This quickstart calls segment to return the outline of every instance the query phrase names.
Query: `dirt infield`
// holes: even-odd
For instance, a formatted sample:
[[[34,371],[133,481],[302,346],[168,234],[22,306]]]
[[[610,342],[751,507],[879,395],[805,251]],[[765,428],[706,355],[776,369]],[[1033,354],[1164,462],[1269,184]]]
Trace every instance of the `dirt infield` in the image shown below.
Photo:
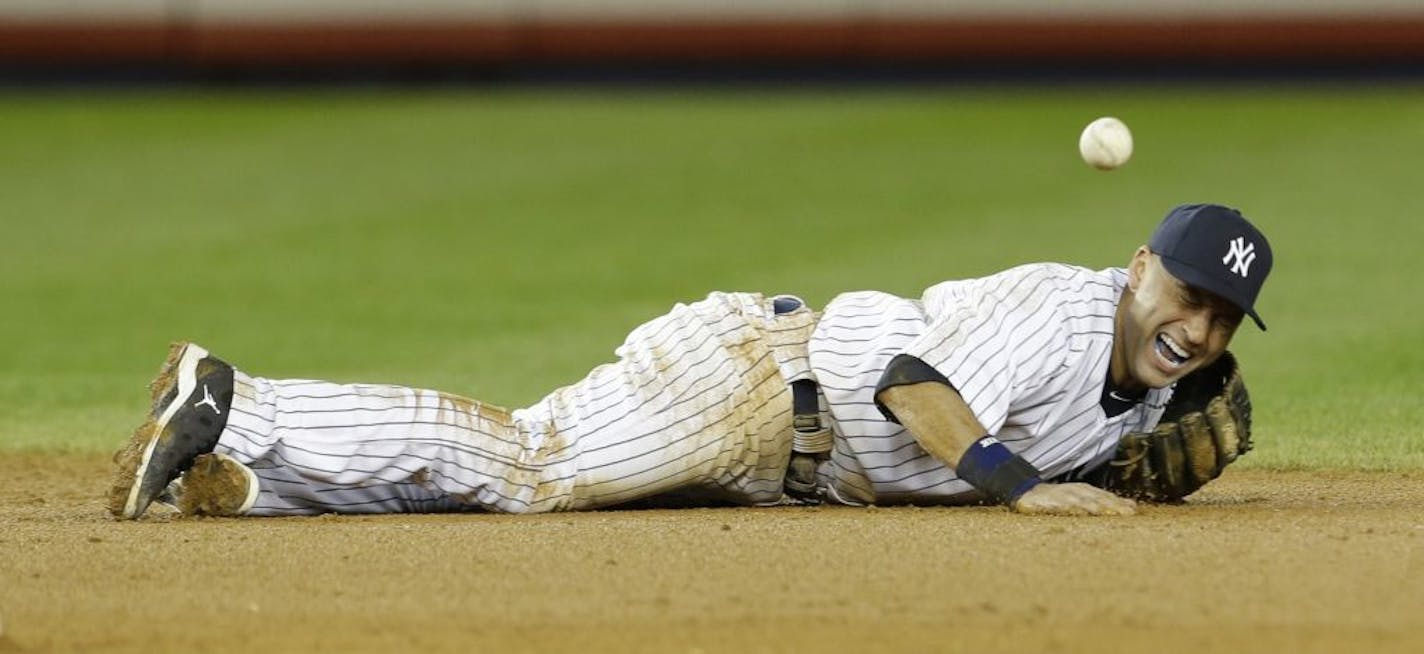
[[[1149,507],[1136,517],[1107,519],[1030,518],[995,508],[927,509],[780,508],[622,511],[536,516],[470,515],[111,521],[102,508],[109,469],[100,457],[4,455],[0,468],[0,652],[23,651],[813,651],[1092,651],[1424,652],[1424,474],[1333,474],[1230,472],[1183,506]]]

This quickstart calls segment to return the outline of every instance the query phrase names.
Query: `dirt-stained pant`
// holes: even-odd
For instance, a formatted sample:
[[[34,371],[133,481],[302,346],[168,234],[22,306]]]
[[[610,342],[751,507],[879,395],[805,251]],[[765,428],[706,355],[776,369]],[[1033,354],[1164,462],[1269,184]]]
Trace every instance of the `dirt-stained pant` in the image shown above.
[[[698,303],[676,305],[669,313],[637,327],[616,352],[619,360],[593,369],[584,380],[557,390],[530,407],[512,411],[442,392],[388,385],[342,384],[308,380],[269,380],[236,371],[236,397],[217,449],[250,466],[260,478],[260,494],[250,515],[290,515],[332,512],[365,513],[483,510],[519,513],[587,509],[669,494],[742,504],[773,504],[783,499],[783,480],[791,449],[792,405],[787,381],[809,376],[805,347],[816,318],[806,306],[778,316],[770,298],[748,293],[714,293]]]

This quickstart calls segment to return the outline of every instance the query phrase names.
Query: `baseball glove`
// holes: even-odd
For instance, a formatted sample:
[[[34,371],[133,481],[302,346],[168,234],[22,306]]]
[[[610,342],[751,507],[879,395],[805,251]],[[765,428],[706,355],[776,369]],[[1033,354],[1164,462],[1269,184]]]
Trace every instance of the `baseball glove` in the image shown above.
[[[1158,426],[1152,432],[1133,432],[1120,439],[1114,458],[1083,480],[1123,496],[1154,502],[1177,502],[1219,476],[1226,466],[1251,449],[1251,403],[1235,357],[1225,351],[1214,363],[1179,380]]]

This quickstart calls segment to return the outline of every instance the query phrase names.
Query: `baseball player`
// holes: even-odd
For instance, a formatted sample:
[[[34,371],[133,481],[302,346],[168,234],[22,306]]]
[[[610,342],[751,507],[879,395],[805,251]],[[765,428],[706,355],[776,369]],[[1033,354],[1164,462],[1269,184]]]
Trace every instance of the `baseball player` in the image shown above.
[[[915,300],[873,291],[842,294],[818,313],[793,296],[717,292],[634,328],[611,362],[528,407],[512,411],[451,394],[398,386],[267,379],[236,369],[194,344],[176,344],[154,385],[151,415],[120,451],[108,507],[119,518],[138,518],[156,500],[189,514],[275,516],[330,513],[465,511],[534,512],[590,509],[649,499],[684,504],[766,505],[823,501],[853,505],[1002,503],[1022,513],[1117,515],[1134,513],[1136,499],[1177,500],[1201,486],[1249,448],[1250,404],[1227,346],[1245,314],[1266,329],[1253,306],[1273,262],[1269,243],[1239,212],[1216,204],[1174,207],[1125,267],[1097,271],[1054,263],[1027,264],[983,278],[942,282]]]

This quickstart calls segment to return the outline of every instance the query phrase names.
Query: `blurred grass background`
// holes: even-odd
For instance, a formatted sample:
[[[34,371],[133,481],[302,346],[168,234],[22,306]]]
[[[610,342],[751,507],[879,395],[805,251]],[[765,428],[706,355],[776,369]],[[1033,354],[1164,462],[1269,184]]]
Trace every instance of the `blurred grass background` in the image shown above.
[[[1424,89],[1345,87],[989,87],[932,90],[700,91],[352,91],[17,93],[0,96],[0,303],[0,450],[107,452],[124,439],[147,407],[146,386],[172,340],[193,339],[255,375],[416,384],[519,407],[607,360],[628,330],[672,305],[715,289],[797,293],[820,305],[840,291],[873,288],[912,296],[943,279],[982,275],[1026,261],[1057,260],[1099,268],[1123,264],[1170,206],[1207,200],[1238,206],[1272,238],[1278,264],[1259,305],[1270,332],[1244,326],[1235,344],[1255,400],[1258,449],[1241,465],[1266,469],[1424,469],[1424,320],[1418,175],[1424,167]],[[1134,129],[1138,151],[1129,166],[1106,175],[1087,168],[1076,156],[1077,133],[1092,117],[1118,115]]]

